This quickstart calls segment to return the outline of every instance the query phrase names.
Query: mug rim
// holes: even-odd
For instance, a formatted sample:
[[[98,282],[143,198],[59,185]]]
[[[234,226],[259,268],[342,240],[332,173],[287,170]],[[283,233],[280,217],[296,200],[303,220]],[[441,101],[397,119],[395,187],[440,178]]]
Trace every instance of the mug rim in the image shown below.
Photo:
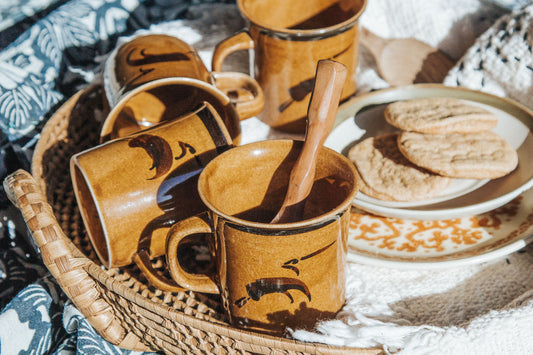
[[[340,160],[344,162],[354,177],[354,185],[352,191],[333,209],[323,213],[318,216],[300,221],[287,223],[270,223],[250,221],[230,215],[222,211],[213,205],[205,195],[201,187],[206,185],[207,178],[206,176],[209,165],[212,165],[226,156],[232,154],[233,150],[251,149],[255,146],[265,144],[289,144],[293,145],[296,142],[304,142],[292,139],[270,139],[272,140],[259,141],[250,143],[232,148],[219,155],[209,162],[199,175],[198,184],[198,192],[201,199],[208,209],[208,212],[212,212],[238,225],[265,230],[288,230],[312,226],[323,223],[335,216],[343,214],[346,210],[350,208],[351,204],[359,190],[358,175],[354,164],[344,155],[326,146],[322,146],[320,150],[325,150],[338,156]]]
[[[163,78],[148,82],[139,86],[128,92],[118,100],[118,102],[107,115],[102,125],[100,132],[100,140],[107,136],[111,135],[115,121],[118,117],[120,112],[131,98],[141,92],[167,85],[178,85],[182,84],[193,86],[207,91],[219,100],[224,107],[231,103],[231,99],[220,90],[214,86],[201,80],[187,77],[169,77],[167,78]]]
[[[313,29],[290,29],[271,26],[262,21],[252,18],[249,13],[245,8],[243,4],[244,0],[237,0],[237,4],[240,12],[249,22],[274,35],[275,36],[283,38],[297,37],[314,37],[320,35],[326,36],[329,34],[342,32],[354,26],[355,25],[366,8],[368,0],[361,0],[362,5],[356,13],[348,19],[334,25]]]
[[[88,226],[92,226],[92,228],[85,228],[92,246],[99,259],[105,267],[109,268],[113,265],[114,257],[108,236],[108,230],[105,215],[102,211],[101,203],[95,197],[96,193],[85,171],[82,167],[79,159],[84,153],[96,150],[96,146],[75,154],[70,159],[69,166],[76,202],[81,201],[82,197],[80,189],[85,188],[88,192],[86,196],[92,201],[89,205],[97,215],[99,221],[95,225],[91,224],[88,216],[80,208],[80,212],[83,222]],[[96,244],[101,238],[106,245],[102,248],[101,244]],[[100,238],[96,237],[95,234],[101,234]]]

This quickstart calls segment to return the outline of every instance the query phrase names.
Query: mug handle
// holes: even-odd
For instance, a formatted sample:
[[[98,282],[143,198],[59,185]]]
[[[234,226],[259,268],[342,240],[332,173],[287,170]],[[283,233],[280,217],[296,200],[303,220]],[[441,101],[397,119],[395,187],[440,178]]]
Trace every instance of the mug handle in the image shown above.
[[[237,72],[212,72],[216,87],[226,94],[234,105],[240,120],[243,120],[257,115],[262,111],[264,104],[264,99],[263,92],[257,81],[246,74]]]
[[[251,50],[255,48],[254,42],[248,31],[242,31],[218,43],[214,50],[212,58],[212,65],[213,75],[215,79],[215,86],[221,90],[232,99],[241,120],[255,116],[262,111],[264,104],[264,99],[262,90],[256,80],[245,74],[239,73],[228,74],[228,76],[223,76],[222,67],[224,61],[233,52],[244,50]],[[238,99],[234,99],[235,95]]]
[[[212,234],[213,232],[210,224],[206,219],[199,215],[181,221],[172,226],[167,235],[166,251],[167,263],[171,275],[174,280],[178,284],[186,289],[198,292],[216,294],[220,293],[219,289],[215,282],[207,275],[193,274],[186,272],[180,265],[178,261],[177,254],[179,244],[185,237],[197,234]]]
[[[174,282],[163,276],[156,270],[154,269],[152,265],[149,251],[145,249],[141,249],[133,256],[133,260],[138,267],[149,282],[155,287],[162,290],[173,292],[179,292],[186,291],[187,289],[178,285]]]
[[[222,65],[227,56],[232,53],[236,51],[243,50],[247,50],[254,49],[255,45],[253,40],[248,32],[249,31],[242,31],[228,38],[217,44],[214,50],[212,58],[212,70],[216,72],[222,71]]]

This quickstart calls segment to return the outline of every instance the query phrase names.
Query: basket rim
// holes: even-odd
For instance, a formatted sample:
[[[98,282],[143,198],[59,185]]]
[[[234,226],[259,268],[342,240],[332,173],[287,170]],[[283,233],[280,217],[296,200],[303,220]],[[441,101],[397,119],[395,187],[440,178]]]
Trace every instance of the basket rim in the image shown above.
[[[303,341],[239,329],[229,324],[212,322],[206,319],[201,319],[181,312],[163,303],[156,302],[134,291],[119,281],[115,280],[93,261],[84,254],[63,231],[62,237],[67,239],[67,243],[73,248],[71,257],[76,259],[80,266],[101,285],[128,301],[143,307],[148,307],[159,310],[161,316],[171,321],[180,323],[222,336],[229,336],[232,340],[250,344],[254,351],[262,351],[257,348],[281,349],[303,352],[367,354],[376,354],[383,351],[378,348],[358,348]],[[59,141],[58,136],[54,134],[59,126],[64,128],[72,110],[81,96],[86,92],[98,85],[92,85],[80,90],[76,94],[67,99],[52,115],[45,124],[34,150],[31,167],[31,175],[44,194],[46,190],[46,183],[43,177],[43,155],[55,142]],[[98,326],[92,323],[90,318],[86,320],[98,331]],[[45,196],[45,200],[49,202]]]

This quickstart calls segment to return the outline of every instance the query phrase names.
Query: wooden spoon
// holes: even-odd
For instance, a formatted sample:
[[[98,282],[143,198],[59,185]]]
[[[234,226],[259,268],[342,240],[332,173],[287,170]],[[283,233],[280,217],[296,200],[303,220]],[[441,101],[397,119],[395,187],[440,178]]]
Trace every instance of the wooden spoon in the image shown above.
[[[385,39],[378,36],[366,29],[362,27],[360,31],[360,43],[366,47],[372,54],[375,58],[378,71],[382,78],[390,84],[395,86],[412,84],[413,83],[442,83],[449,70],[454,66],[454,62],[445,54],[441,51],[421,41],[411,38]]]
[[[320,60],[317,65],[314,86],[308,109],[308,119],[306,136],[301,152],[292,169],[289,180],[288,190],[281,208],[271,223],[286,223],[302,219],[305,199],[310,193],[314,179],[318,152],[333,127],[342,89],[347,75],[347,68],[341,63],[331,60]]]

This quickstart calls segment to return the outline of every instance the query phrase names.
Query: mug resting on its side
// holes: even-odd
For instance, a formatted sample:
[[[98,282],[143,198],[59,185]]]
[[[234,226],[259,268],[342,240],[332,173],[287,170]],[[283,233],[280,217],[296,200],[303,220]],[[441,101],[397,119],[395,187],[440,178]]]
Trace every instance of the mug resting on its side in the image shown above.
[[[74,155],[70,162],[70,171],[77,202],[92,245],[103,265],[108,268],[126,266],[135,261],[157,287],[172,290],[179,289],[174,285],[158,281],[159,274],[152,270],[149,259],[165,254],[165,239],[169,229],[174,223],[207,210],[197,193],[197,180],[202,169],[217,155],[231,148],[232,143],[230,135],[216,110],[208,103],[204,103],[189,114],[126,137],[107,142]]]
[[[253,49],[254,57],[255,77],[263,90],[265,99],[264,109],[259,115],[260,119],[273,128],[294,133],[304,133],[306,125],[305,120],[311,92],[313,88],[315,72],[318,61],[322,59],[332,59],[345,65],[349,71],[341,96],[341,101],[356,93],[356,80],[355,76],[358,60],[359,27],[358,20],[366,6],[366,0],[237,0],[238,6],[242,15],[249,23],[247,30],[239,33],[221,42],[217,45],[213,54],[212,65],[214,71],[220,70],[226,57],[235,51]]]
[[[268,140],[236,147],[214,158],[201,173],[198,183],[199,194],[209,212],[179,222],[170,229],[167,241],[167,262],[172,278],[181,286],[199,292],[220,293],[229,320],[234,326],[280,335],[287,327],[311,329],[319,320],[332,318],[345,303],[345,267],[350,207],[357,190],[357,180],[354,166],[345,156],[323,146],[319,152],[313,188],[305,203],[303,220],[280,224],[269,223],[281,206],[287,189],[290,173],[302,147],[302,141],[280,140]],[[190,274],[183,270],[175,253],[182,239],[207,232],[215,272],[211,275]]]
[[[240,120],[255,116],[261,111],[264,104],[262,90],[254,79],[244,73],[232,72],[209,72],[194,47],[176,37],[160,34],[140,35],[119,46],[111,53],[105,64],[103,76],[104,80],[104,90],[109,113],[101,133],[102,141],[124,136],[151,126],[165,120],[174,118],[189,112],[201,102],[206,101],[213,105],[221,116],[235,142],[240,138]],[[175,78],[178,82],[168,81]]]

